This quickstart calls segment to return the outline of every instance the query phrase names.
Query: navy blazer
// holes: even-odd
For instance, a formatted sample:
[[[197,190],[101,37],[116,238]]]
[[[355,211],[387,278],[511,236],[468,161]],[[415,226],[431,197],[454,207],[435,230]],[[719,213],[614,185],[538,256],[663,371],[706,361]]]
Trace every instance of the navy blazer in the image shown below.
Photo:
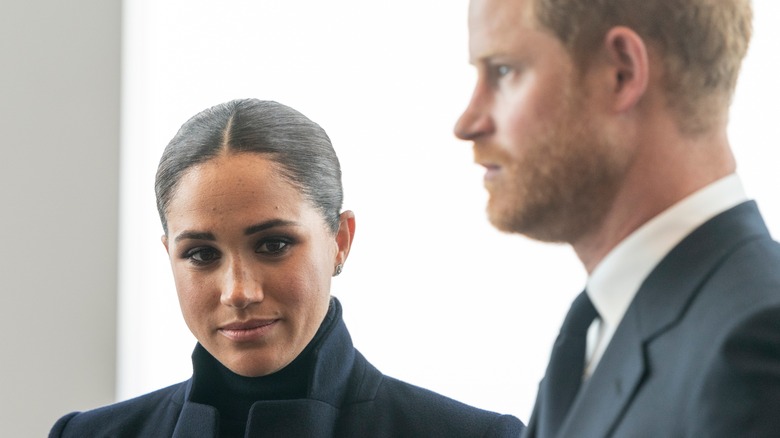
[[[580,390],[560,430],[560,437],[780,437],[780,245],[772,240],[754,202],[746,202],[716,216],[691,233],[666,256],[644,281],[622,320],[595,371]],[[526,437],[536,437],[536,414],[529,421]],[[539,392],[537,406],[545,395]]]
[[[519,437],[524,425],[514,416],[501,415],[472,407],[432,392],[383,375],[354,348],[341,316],[341,308],[335,299],[337,309],[336,322],[324,336],[319,348],[314,351],[315,365],[309,380],[308,395],[305,399],[256,401],[250,410],[246,437],[316,438],[321,437],[426,437]],[[183,437],[218,437],[218,411],[211,406],[190,401],[193,378],[182,383],[133,399],[83,413],[71,413],[59,419],[50,432],[50,437]]]

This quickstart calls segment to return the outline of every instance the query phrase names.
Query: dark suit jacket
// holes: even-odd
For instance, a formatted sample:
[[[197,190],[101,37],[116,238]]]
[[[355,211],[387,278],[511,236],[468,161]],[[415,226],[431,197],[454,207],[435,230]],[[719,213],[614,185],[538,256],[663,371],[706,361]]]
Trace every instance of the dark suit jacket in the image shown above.
[[[780,437],[780,245],[772,240],[754,202],[746,202],[713,218],[689,235],[668,254],[644,281],[593,374],[580,390],[559,432],[563,437]],[[525,437],[535,437],[536,417],[533,413]],[[539,393],[536,406],[545,394]]]
[[[253,404],[249,416],[247,437],[320,437],[519,437],[524,425],[514,416],[501,415],[471,407],[427,390],[384,376],[353,347],[349,334],[341,318],[341,307],[337,304],[337,320],[316,351],[314,370],[309,378],[308,396],[304,399],[258,401]],[[211,406],[190,401],[193,378],[185,382],[130,400],[83,413],[71,413],[61,418],[52,428],[49,437],[183,437],[216,437],[218,432],[218,412]]]

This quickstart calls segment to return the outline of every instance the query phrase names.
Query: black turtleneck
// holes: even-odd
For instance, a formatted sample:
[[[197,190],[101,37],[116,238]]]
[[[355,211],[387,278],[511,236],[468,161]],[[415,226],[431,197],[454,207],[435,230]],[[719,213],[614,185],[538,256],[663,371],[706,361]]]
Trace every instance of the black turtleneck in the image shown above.
[[[213,406],[219,411],[220,438],[244,437],[249,411],[254,402],[266,400],[284,400],[305,398],[315,359],[313,352],[322,340],[323,335],[334,321],[336,312],[332,300],[328,311],[318,331],[300,355],[287,366],[276,373],[259,377],[245,377],[232,372],[198,344],[193,354],[194,379],[190,400],[194,402]]]

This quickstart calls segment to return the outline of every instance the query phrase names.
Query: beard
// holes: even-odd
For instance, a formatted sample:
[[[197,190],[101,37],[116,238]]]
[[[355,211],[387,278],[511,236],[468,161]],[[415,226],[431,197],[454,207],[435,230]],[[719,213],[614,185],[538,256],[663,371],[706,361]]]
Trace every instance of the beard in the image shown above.
[[[485,184],[490,196],[487,208],[489,220],[499,230],[521,234],[540,241],[573,243],[599,228],[615,199],[630,162],[629,154],[617,142],[599,130],[600,124],[589,114],[582,97],[564,93],[564,104],[558,116],[546,122],[540,134],[527,140],[520,153],[498,157],[503,166],[501,176]]]

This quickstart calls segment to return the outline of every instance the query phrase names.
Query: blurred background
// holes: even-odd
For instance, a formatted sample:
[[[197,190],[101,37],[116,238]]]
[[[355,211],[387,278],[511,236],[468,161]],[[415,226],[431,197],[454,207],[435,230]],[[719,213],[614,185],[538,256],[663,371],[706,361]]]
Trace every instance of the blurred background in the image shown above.
[[[154,202],[153,177],[161,151],[185,119],[206,108],[234,98],[251,97],[274,100],[294,107],[324,127],[334,142],[344,173],[345,207],[357,213],[357,239],[343,274],[334,280],[333,294],[339,298],[356,347],[384,373],[484,408],[514,414],[526,422],[555,336],[571,300],[583,287],[586,275],[569,247],[539,243],[495,231],[485,219],[481,169],[472,163],[470,146],[453,138],[452,126],[469,99],[475,75],[467,61],[467,0],[334,1],[74,0],[69,2],[0,0],[0,131],[2,138],[0,177],[0,278],[3,287],[0,326],[0,436],[43,437],[58,416],[121,400],[187,379],[191,373],[190,354],[195,343],[180,314]],[[780,100],[780,2],[755,0],[755,34],[732,108],[730,136],[748,194],[757,200],[775,236],[780,230],[780,201],[777,196],[780,131],[776,106]]]

